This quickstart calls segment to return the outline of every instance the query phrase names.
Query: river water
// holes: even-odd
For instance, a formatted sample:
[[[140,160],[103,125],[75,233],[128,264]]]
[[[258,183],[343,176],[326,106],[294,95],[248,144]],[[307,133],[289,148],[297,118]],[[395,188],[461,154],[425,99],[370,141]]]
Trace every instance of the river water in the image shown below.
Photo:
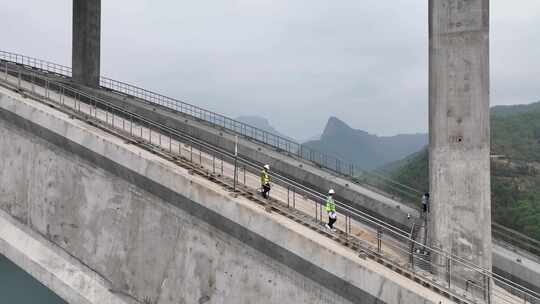
[[[0,255],[0,304],[67,304],[67,303],[32,277],[2,255]]]

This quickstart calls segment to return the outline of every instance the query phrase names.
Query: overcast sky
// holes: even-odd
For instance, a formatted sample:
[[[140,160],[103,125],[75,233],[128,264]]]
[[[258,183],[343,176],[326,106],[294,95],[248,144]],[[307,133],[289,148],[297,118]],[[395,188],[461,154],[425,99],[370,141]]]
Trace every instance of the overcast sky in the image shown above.
[[[427,131],[427,0],[338,0],[159,0],[115,0],[102,2],[102,75],[141,86],[234,117],[241,115],[258,115],[268,118],[278,130],[300,139],[321,133],[329,116],[337,116],[355,128],[381,135]],[[491,105],[527,103],[540,100],[540,0],[491,0]],[[72,0],[7,0],[0,11],[0,49],[24,54],[71,66],[71,34]]]

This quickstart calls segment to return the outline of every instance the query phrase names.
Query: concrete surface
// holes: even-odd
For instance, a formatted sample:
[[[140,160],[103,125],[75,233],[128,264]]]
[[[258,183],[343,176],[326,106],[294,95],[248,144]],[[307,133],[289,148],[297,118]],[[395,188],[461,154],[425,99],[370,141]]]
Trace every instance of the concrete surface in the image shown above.
[[[136,124],[131,125],[130,120],[125,120],[118,117],[113,119],[100,110],[96,113],[93,107],[89,107],[83,103],[75,102],[70,98],[65,96],[61,99],[63,104],[77,108],[82,111],[105,121],[109,124],[114,124],[117,128],[126,130],[129,133],[131,129],[134,134],[143,134],[147,139],[149,135],[148,129],[142,128]],[[512,278],[518,278],[522,277],[529,281],[530,276],[520,272],[521,266],[517,261],[511,260],[503,255],[502,257],[505,261],[495,266],[493,270],[498,274]],[[352,220],[352,234],[366,242],[376,245],[375,232],[371,228]],[[210,169],[215,165],[216,172],[221,171],[220,165],[223,167],[223,174],[232,178],[233,172],[233,165],[218,160],[213,164],[212,156],[202,152],[202,165]],[[385,253],[391,256],[391,258],[405,261],[409,260],[403,254],[402,249],[396,250],[394,240],[385,238],[382,245]],[[300,195],[296,194],[296,208],[305,212],[309,215],[313,216],[313,201]],[[158,136],[158,132],[151,132],[153,145],[161,145],[165,151],[171,148],[167,137]],[[173,139],[172,144],[172,151],[178,151],[182,150],[182,155],[189,158],[190,151],[189,144],[185,143],[181,143],[182,148],[180,150],[180,143]],[[275,185],[272,191],[272,197],[277,198],[284,202],[287,201],[287,190]],[[247,172],[244,179],[249,187],[256,188],[259,182],[257,174],[252,174]],[[524,285],[533,290],[538,290],[536,286],[538,281],[533,280],[528,282],[523,281]],[[195,164],[201,162],[199,151],[193,148],[194,160]],[[344,225],[343,217],[338,215],[338,227],[344,231]],[[59,96],[51,91],[48,92],[49,96],[54,100],[58,100]],[[40,92],[40,94],[45,94],[45,89],[36,86],[33,89]],[[32,90],[32,86],[23,81],[20,85]],[[538,261],[527,259],[524,264],[531,263],[537,265]],[[494,254],[498,251],[500,246],[494,244]],[[240,171],[240,183],[242,183],[244,172]],[[289,197],[293,201],[293,193]],[[504,296],[504,294],[499,293],[498,296]],[[405,253],[409,251],[406,247]],[[15,83],[17,79],[12,79]],[[521,259],[525,259],[523,255]],[[516,263],[518,267],[514,267]]]
[[[77,83],[93,87],[99,87],[100,79],[100,46],[101,14],[101,0],[73,0],[73,14],[72,47],[72,68],[73,78]]]
[[[429,0],[429,76],[430,180],[431,208],[429,236],[432,246],[440,248],[466,260],[487,269],[491,269],[492,263],[490,173],[489,90],[489,0]],[[452,265],[453,269],[460,274],[462,280],[482,282],[482,276],[472,274],[459,265]],[[437,257],[436,261],[444,268],[444,257]]]
[[[18,222],[7,213],[0,209],[0,253],[19,265],[24,265],[22,268],[50,289],[56,291],[66,302],[86,304],[94,303],[113,304],[130,304],[136,302],[120,294],[114,294],[109,283],[84,265],[58,248],[51,242],[22,223]]]
[[[262,298],[267,303],[290,302],[309,303],[451,303],[438,295],[392,272],[380,265],[357,257],[353,252],[279,215],[270,214],[241,198],[234,199],[218,186],[201,177],[190,175],[187,171],[112,136],[41,104],[4,92],[0,98],[2,125],[0,129],[1,153],[5,160],[1,165],[0,208],[27,225],[110,281],[115,291],[125,293],[139,299],[147,297],[162,303],[260,303]]]
[[[540,294],[540,265],[538,262],[536,257],[530,256],[527,254],[519,251],[519,249],[511,248],[500,245],[494,242],[493,261],[493,268],[496,273],[511,281],[524,286]]]

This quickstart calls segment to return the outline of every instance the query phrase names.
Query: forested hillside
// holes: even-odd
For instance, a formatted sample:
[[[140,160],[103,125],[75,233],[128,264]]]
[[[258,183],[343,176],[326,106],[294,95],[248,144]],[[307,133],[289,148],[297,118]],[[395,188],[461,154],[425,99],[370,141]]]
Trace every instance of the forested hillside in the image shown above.
[[[491,162],[492,211],[494,221],[503,225],[514,229],[540,240],[540,102],[527,105],[511,106],[499,106],[491,109],[491,153],[494,157]],[[428,190],[428,151],[424,150],[396,163],[389,165],[384,168],[393,178],[402,183],[423,191]],[[394,191],[387,184],[387,191]]]

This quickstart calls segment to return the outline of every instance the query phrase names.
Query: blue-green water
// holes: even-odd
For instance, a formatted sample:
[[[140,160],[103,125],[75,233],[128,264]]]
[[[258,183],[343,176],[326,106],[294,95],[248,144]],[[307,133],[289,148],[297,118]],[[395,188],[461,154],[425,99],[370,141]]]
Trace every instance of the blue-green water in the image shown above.
[[[2,255],[0,255],[0,304],[65,304],[67,303],[32,277]]]

